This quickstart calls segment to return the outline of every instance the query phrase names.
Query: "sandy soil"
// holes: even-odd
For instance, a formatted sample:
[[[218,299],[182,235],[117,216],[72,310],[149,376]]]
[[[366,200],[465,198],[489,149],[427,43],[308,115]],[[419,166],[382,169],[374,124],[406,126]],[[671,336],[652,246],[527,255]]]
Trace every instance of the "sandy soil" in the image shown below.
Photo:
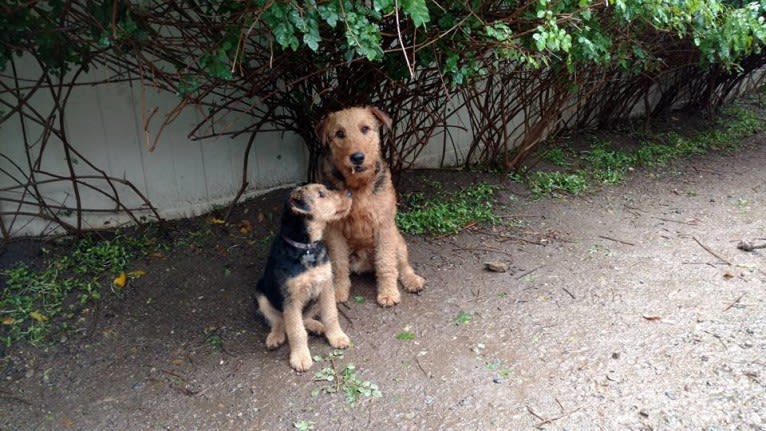
[[[429,282],[422,295],[403,294],[402,304],[389,310],[376,306],[372,278],[355,278],[352,293],[356,300],[341,306],[341,323],[354,344],[341,355],[314,365],[309,373],[298,374],[289,369],[286,346],[270,353],[263,344],[268,330],[254,315],[251,292],[265,258],[268,231],[276,228],[267,216],[261,224],[258,215],[278,212],[279,194],[250,201],[235,215],[259,225],[250,237],[238,236],[236,227],[212,226],[204,243],[179,249],[163,259],[147,259],[134,263],[148,274],[131,282],[123,299],[110,297],[83,315],[82,329],[47,347],[16,346],[4,353],[0,394],[0,430],[266,430],[311,428],[318,430],[410,429],[685,430],[765,430],[766,418],[766,249],[738,250],[738,241],[766,242],[766,136],[758,135],[737,154],[714,154],[679,162],[667,170],[634,172],[625,183],[583,197],[531,200],[515,184],[502,182],[499,213],[518,224],[475,229],[444,238],[407,237],[414,266]],[[314,372],[339,373],[351,363],[358,378],[378,386],[382,397],[359,396],[357,403],[348,403],[343,384],[318,380]],[[482,180],[501,181],[476,174],[449,172],[412,172],[403,181],[405,191],[418,187],[424,175],[458,185]],[[204,218],[180,223],[171,232],[176,238],[207,224]],[[327,358],[333,351],[322,338],[310,339],[312,354]],[[507,263],[509,271],[501,273],[484,270],[486,260]]]

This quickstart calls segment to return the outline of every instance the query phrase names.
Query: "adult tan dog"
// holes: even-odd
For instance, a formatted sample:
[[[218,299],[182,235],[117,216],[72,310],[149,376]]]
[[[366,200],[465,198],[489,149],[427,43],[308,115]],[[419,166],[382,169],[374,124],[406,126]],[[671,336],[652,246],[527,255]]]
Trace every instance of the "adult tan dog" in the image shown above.
[[[398,304],[401,298],[397,283],[399,279],[407,292],[417,292],[423,289],[425,280],[414,272],[408,261],[407,245],[395,224],[396,208],[396,195],[388,166],[381,156],[379,132],[381,125],[391,129],[392,121],[388,115],[373,106],[350,108],[328,114],[315,128],[322,143],[325,154],[321,173],[323,182],[332,188],[351,191],[353,195],[352,207],[348,216],[338,221],[328,224],[324,237],[332,264],[336,299],[340,302],[347,302],[350,291],[350,272],[358,273],[374,271],[377,278],[377,302],[382,306],[386,307]]]

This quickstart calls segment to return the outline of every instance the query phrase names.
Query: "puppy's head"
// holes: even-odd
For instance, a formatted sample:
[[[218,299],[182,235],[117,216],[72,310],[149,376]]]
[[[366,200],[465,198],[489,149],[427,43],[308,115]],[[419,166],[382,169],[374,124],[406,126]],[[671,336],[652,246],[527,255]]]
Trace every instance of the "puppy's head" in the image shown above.
[[[381,126],[391,129],[392,121],[390,117],[376,107],[368,106],[366,107],[354,107],[331,113],[324,117],[316,127],[316,131],[326,151],[332,165],[336,168],[345,176],[367,176],[374,177],[376,165],[380,163],[380,136],[379,131]]]
[[[351,208],[351,193],[346,191],[336,191],[327,189],[323,184],[308,184],[293,189],[289,195],[288,204],[290,211],[295,214],[307,217],[314,221],[325,222],[329,222],[338,220],[348,215]]]

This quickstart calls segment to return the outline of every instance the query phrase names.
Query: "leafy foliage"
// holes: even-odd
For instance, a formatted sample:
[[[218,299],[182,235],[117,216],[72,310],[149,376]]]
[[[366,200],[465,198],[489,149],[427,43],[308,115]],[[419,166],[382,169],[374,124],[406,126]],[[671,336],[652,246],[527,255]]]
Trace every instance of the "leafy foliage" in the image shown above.
[[[497,218],[493,212],[493,196],[497,187],[485,184],[478,184],[474,186],[463,189],[450,195],[432,199],[425,199],[420,195],[410,196],[410,209],[397,213],[397,224],[402,231],[414,234],[426,234],[435,235],[456,233],[473,224],[492,224],[497,222]]]

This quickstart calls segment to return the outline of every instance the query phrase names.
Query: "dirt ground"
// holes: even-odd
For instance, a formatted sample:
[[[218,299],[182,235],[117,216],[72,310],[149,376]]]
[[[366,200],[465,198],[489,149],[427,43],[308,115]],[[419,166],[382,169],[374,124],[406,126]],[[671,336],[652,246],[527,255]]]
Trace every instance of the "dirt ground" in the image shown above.
[[[133,264],[147,275],[131,281],[122,300],[110,296],[84,315],[82,328],[48,347],[17,346],[4,353],[0,394],[0,429],[5,430],[368,430],[515,430],[539,428],[549,430],[766,430],[766,249],[738,250],[739,240],[766,243],[766,135],[760,134],[738,153],[700,156],[660,170],[634,172],[625,183],[583,196],[532,200],[519,185],[481,174],[454,172],[410,172],[402,182],[401,191],[416,190],[432,178],[452,187],[480,181],[501,182],[498,212],[513,224],[475,229],[443,238],[407,237],[413,266],[429,281],[422,295],[403,294],[402,304],[387,310],[376,306],[372,277],[354,278],[351,302],[341,306],[341,323],[354,346],[300,375],[288,367],[288,349],[265,350],[266,326],[253,315],[252,289],[265,261],[268,233],[276,227],[269,215],[278,212],[283,191],[250,201],[235,212],[234,220],[250,219],[257,228],[245,238],[232,226],[209,225],[205,218],[180,222],[171,228],[174,239],[207,229],[208,236],[161,259],[145,258]],[[341,373],[351,363],[357,378],[378,386],[381,397],[360,396],[355,404],[346,400],[345,386],[317,378],[314,372]],[[322,338],[310,338],[312,354],[329,358],[333,350]],[[486,260],[507,263],[507,273],[484,270]]]

